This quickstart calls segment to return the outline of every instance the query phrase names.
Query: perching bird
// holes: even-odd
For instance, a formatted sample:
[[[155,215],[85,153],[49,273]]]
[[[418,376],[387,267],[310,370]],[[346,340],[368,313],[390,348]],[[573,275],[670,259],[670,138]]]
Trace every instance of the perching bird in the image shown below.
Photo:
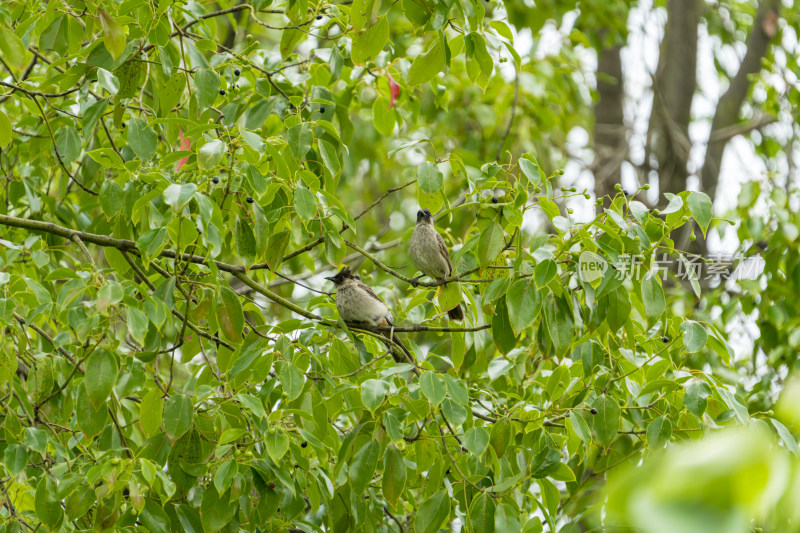
[[[410,245],[409,249],[411,258],[414,264],[423,274],[440,281],[451,275],[453,268],[445,242],[434,226],[431,212],[427,208],[417,211],[417,222],[410,239]],[[460,303],[448,311],[449,319],[461,321],[464,317]]]
[[[336,295],[336,304],[339,314],[343,321],[354,325],[381,326],[392,326],[392,316],[386,304],[377,296],[373,290],[354,276],[348,267],[343,267],[335,276],[324,278],[333,282],[337,290]],[[394,359],[398,362],[408,362],[412,358],[410,353],[392,332],[381,332],[381,334],[399,346],[388,344]]]

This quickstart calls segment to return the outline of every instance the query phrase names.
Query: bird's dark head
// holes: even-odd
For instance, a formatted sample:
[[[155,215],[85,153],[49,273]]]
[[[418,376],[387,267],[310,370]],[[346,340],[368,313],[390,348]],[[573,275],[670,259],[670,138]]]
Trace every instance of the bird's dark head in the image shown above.
[[[422,222],[427,223],[432,223],[432,214],[429,209],[425,208],[418,211],[417,214],[417,224]]]
[[[340,285],[347,279],[355,279],[349,267],[345,266],[334,276],[324,278],[334,283],[334,285],[338,287]]]

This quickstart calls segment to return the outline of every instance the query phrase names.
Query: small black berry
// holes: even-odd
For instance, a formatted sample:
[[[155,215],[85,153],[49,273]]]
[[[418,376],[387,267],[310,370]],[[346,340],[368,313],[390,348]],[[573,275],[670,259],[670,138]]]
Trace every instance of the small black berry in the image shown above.
[[[215,184],[218,184],[220,181],[219,177],[215,176],[212,178],[212,182]]]
[[[446,472],[446,475],[449,475],[450,473],[450,469],[448,468]]]
[[[316,20],[320,20],[324,17],[320,14],[319,13],[316,17]]]
[[[499,200],[496,196],[492,196],[491,201],[493,204],[497,204],[499,201]]]
[[[234,71],[234,75],[236,76],[240,76],[241,73],[239,69],[235,69]]]
[[[663,336],[662,339],[661,339],[663,343],[668,343],[669,341],[669,337],[665,336]]]
[[[622,191],[625,196],[629,196],[630,194],[630,193],[627,189],[623,189]]]
[[[227,92],[223,89],[220,89],[219,92],[219,94],[224,96],[226,93]]]
[[[124,128],[126,127],[126,123],[122,122],[124,123],[121,123],[121,127]]]
[[[275,487],[276,486],[274,482],[270,482],[269,485],[270,488],[274,489]]]
[[[591,408],[590,412],[594,415],[598,412],[596,408]]]
[[[324,106],[321,106],[319,110],[320,113],[325,113],[325,109],[326,110]]]
[[[308,445],[308,443],[304,441],[304,442],[301,443],[301,447],[304,448],[306,448]]]
[[[252,204],[254,201],[254,199],[250,196],[249,195],[246,199],[247,202]]]

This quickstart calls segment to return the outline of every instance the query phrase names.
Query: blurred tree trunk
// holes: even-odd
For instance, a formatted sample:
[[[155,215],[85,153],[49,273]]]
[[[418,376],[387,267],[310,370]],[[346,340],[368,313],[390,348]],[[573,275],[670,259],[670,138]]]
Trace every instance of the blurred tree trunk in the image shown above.
[[[668,5],[668,18],[661,46],[658,65],[653,84],[653,102],[647,136],[645,168],[657,169],[659,181],[659,196],[666,192],[677,193],[686,188],[687,163],[691,146],[688,133],[692,102],[696,86],[697,50],[698,39],[697,35],[702,3],[700,0],[669,0]]]
[[[597,75],[597,91],[599,97],[594,107],[595,117],[594,135],[595,141],[595,158],[591,168],[595,179],[595,193],[598,198],[608,195],[614,196],[614,185],[621,182],[621,163],[627,159],[628,149],[623,111],[624,93],[624,83],[621,61],[621,44],[603,49],[599,52]]]
[[[763,117],[739,128],[732,127],[738,123],[741,107],[749,90],[751,76],[760,72],[762,59],[766,54],[769,44],[777,33],[780,0],[765,0],[760,3],[754,26],[748,40],[746,52],[738,71],[731,81],[727,90],[721,97],[716,108],[708,143],[705,159],[701,174],[701,189],[714,200],[717,188],[724,149],[731,138],[739,134],[760,126],[769,121],[770,117]]]

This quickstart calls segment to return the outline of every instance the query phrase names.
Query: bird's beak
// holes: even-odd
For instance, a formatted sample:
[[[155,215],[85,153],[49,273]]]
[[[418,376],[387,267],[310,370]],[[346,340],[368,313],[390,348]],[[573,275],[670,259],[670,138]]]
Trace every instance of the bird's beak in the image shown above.
[[[334,279],[333,277],[325,277],[324,279],[331,281],[335,280]]]

